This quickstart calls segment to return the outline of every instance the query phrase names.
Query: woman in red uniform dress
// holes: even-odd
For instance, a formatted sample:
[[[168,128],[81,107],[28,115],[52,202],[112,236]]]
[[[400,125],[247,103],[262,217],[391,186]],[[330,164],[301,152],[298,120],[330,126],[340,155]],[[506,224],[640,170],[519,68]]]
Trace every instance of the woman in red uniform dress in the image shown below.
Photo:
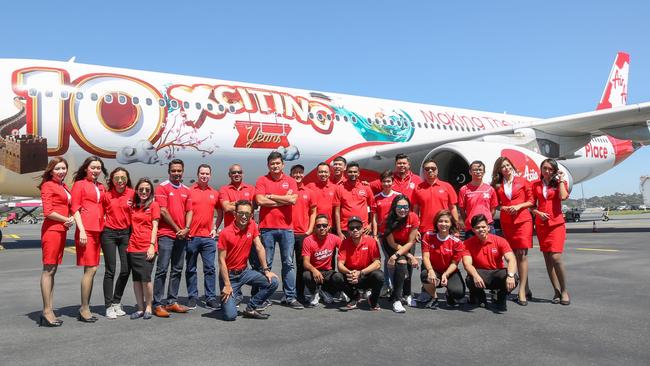
[[[528,300],[533,296],[529,288],[527,279],[528,275],[528,249],[532,247],[533,226],[529,208],[533,206],[533,199],[531,187],[527,180],[517,175],[517,170],[507,157],[499,157],[495,162],[492,175],[492,185],[496,191],[500,209],[500,218],[501,226],[504,236],[513,250],[516,258],[518,271],[520,278],[517,303],[525,307]]]
[[[43,302],[43,310],[38,324],[53,327],[62,325],[62,321],[55,316],[53,309],[53,293],[54,279],[58,266],[62,261],[68,228],[74,223],[74,219],[71,215],[70,211],[71,195],[67,186],[63,181],[67,174],[68,166],[67,161],[60,157],[54,157],[48,164],[42,176],[42,180],[38,187],[41,191],[41,198],[43,206],[43,214],[45,218],[41,229],[42,253],[42,260],[43,266],[40,283]]]
[[[84,266],[84,272],[81,282],[81,304],[78,319],[83,322],[94,322],[98,319],[91,314],[89,303],[91,297],[94,277],[99,264],[100,250],[100,235],[104,225],[104,213],[102,202],[106,187],[97,180],[100,174],[108,175],[101,158],[94,156],[90,156],[83,163],[74,175],[74,183],[72,189],[72,199],[71,210],[74,216],[77,227],[75,234],[75,244],[77,256],[77,266]]]
[[[157,251],[157,237],[158,223],[160,219],[160,208],[158,203],[154,201],[153,183],[147,178],[140,178],[135,187],[136,194],[131,209],[131,216],[133,227],[127,248],[129,265],[132,269],[133,277],[133,286],[138,308],[138,310],[130,315],[131,319],[137,319],[141,317],[149,320],[152,316],[153,287],[151,276]]]
[[[552,303],[566,305],[570,305],[570,298],[566,286],[565,272],[561,257],[563,251],[566,234],[565,220],[562,211],[562,201],[567,199],[569,195],[566,181],[563,172],[559,170],[557,162],[552,159],[545,159],[540,166],[542,179],[533,183],[533,195],[536,206],[533,211],[536,217],[535,221],[537,235],[540,245],[540,249],[543,253],[549,277],[555,292]]]

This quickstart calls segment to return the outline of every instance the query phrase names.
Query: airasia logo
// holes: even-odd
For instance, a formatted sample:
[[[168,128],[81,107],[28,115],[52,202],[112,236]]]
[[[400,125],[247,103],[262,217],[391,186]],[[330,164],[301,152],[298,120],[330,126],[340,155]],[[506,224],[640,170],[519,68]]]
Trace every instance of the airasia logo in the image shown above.
[[[68,150],[70,136],[85,150],[103,157],[114,158],[116,154],[114,141],[119,141],[124,145],[133,145],[142,140],[147,140],[153,143],[160,137],[168,111],[158,103],[164,98],[153,86],[139,79],[123,75],[107,73],[93,73],[83,75],[71,81],[69,73],[62,69],[38,67],[30,67],[14,71],[12,75],[12,86],[15,94],[25,99],[26,105],[26,129],[28,134],[38,135],[47,139],[48,155],[60,155]],[[39,90],[35,87],[47,85],[48,90]]]
[[[503,149],[500,156],[506,157],[510,160],[515,167],[517,171],[518,176],[524,178],[530,182],[538,180],[541,176],[539,168],[537,163],[531,158],[527,155],[517,150],[511,149]]]

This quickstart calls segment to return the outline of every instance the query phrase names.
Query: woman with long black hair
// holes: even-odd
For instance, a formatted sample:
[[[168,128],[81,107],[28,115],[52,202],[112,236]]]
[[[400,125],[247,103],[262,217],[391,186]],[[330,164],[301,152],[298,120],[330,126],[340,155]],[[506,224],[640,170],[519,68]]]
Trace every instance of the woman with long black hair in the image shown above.
[[[565,270],[562,261],[562,254],[566,237],[565,219],[562,210],[562,201],[569,197],[568,189],[564,174],[555,160],[550,158],[543,161],[540,166],[542,178],[533,183],[532,189],[535,202],[533,213],[535,217],[536,230],[540,248],[544,256],[548,275],[554,289],[553,304],[570,305],[570,300],[566,284]]]
[[[127,258],[127,250],[131,229],[131,219],[130,208],[134,197],[134,193],[128,171],[122,167],[118,167],[110,173],[108,181],[108,190],[104,196],[102,202],[105,212],[105,227],[101,234],[101,246],[104,258],[105,269],[103,283],[103,289],[106,313],[106,318],[111,319],[127,314],[122,310],[121,299],[129,277],[130,271]],[[117,256],[119,256],[120,270],[115,284],[114,280],[116,269]]]
[[[90,301],[95,273],[99,265],[100,249],[100,235],[104,226],[104,211],[102,203],[105,187],[98,179],[101,174],[108,175],[102,160],[96,156],[89,156],[74,174],[74,183],[72,189],[72,199],[71,208],[77,228],[75,235],[75,243],[77,258],[77,265],[85,267],[81,282],[81,306],[79,310],[78,320],[87,323],[93,323],[97,321],[97,317],[93,316],[90,310]]]
[[[417,268],[419,264],[417,260],[413,255],[415,242],[417,237],[419,224],[420,224],[418,216],[412,211],[410,201],[406,195],[398,195],[392,202],[390,211],[385,223],[383,244],[388,257],[388,264],[390,275],[392,275],[393,290],[391,294],[390,300],[393,306],[393,311],[397,313],[403,313],[406,311],[401,302],[403,296],[406,297],[407,306],[411,304],[411,288],[412,268]]]

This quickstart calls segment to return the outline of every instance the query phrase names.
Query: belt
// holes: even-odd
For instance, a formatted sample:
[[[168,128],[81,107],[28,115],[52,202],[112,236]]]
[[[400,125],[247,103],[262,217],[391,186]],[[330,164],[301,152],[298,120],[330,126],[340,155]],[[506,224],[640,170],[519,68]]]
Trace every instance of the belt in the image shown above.
[[[238,269],[228,270],[229,275],[231,276],[235,276],[240,274],[246,270],[246,268],[242,268],[244,269]]]
[[[123,229],[114,229],[106,227],[103,229],[106,231],[116,232],[119,233],[124,232],[128,232],[132,229],[129,228]]]

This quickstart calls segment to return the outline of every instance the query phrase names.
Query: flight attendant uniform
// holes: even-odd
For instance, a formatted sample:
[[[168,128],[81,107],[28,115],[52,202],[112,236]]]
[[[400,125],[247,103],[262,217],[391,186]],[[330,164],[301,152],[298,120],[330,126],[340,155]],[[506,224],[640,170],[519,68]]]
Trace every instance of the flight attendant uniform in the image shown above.
[[[81,245],[79,239],[80,233],[78,227],[75,233],[75,242],[78,266],[98,266],[100,254],[100,235],[104,227],[104,210],[102,202],[105,191],[105,187],[100,183],[84,179],[74,182],[72,192],[71,212],[75,212],[79,211],[81,218],[87,237],[87,241],[86,245]]]
[[[57,265],[62,263],[63,254],[66,240],[67,228],[64,223],[47,218],[47,216],[54,212],[66,217],[70,216],[71,193],[65,183],[60,184],[51,180],[45,182],[41,187],[41,198],[43,206],[43,214],[45,217],[41,230],[42,252],[42,263],[45,265]]]
[[[563,252],[566,235],[565,219],[562,210],[562,201],[560,194],[559,187],[550,187],[544,184],[543,180],[539,180],[533,183],[532,190],[534,201],[537,205],[537,210],[551,215],[548,220],[544,221],[537,215],[535,222],[537,235],[540,245],[541,252],[548,252],[559,253]],[[566,182],[562,182],[565,186],[568,189]]]
[[[527,249],[532,248],[532,237],[533,233],[532,218],[528,208],[518,210],[515,214],[511,214],[505,211],[500,211],[500,217],[501,227],[504,235],[513,250],[520,249]],[[500,206],[510,206],[528,202],[533,203],[534,200],[530,183],[526,179],[515,176],[511,184],[508,183],[504,180],[496,189],[498,201]]]

